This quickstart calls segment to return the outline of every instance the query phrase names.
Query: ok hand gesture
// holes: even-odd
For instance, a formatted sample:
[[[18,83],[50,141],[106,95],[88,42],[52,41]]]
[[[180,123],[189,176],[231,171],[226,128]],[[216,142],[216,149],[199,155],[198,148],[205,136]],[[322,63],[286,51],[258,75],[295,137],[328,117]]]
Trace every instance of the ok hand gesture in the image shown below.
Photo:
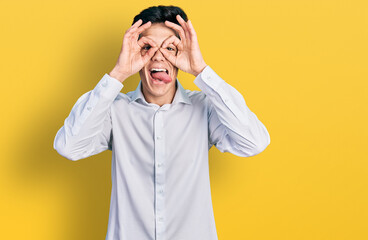
[[[142,20],[140,19],[129,28],[126,32],[123,39],[122,49],[115,67],[109,74],[110,76],[115,78],[122,82],[127,78],[132,75],[136,73],[143,68],[152,57],[158,48],[153,40],[148,39],[150,38],[143,37],[138,40],[139,34],[151,26],[151,22],[147,22],[141,26]],[[141,49],[146,45],[150,45],[151,47],[143,56],[141,53]]]
[[[202,56],[200,51],[196,33],[189,19],[186,23],[180,15],[177,15],[177,19],[181,26],[178,25],[169,21],[165,21],[165,25],[173,29],[178,32],[181,39],[175,36],[170,37],[164,41],[162,46],[159,50],[169,62],[183,71],[192,74],[196,76],[207,66]],[[169,44],[173,44],[177,49],[178,51],[176,55],[170,54],[166,48]]]

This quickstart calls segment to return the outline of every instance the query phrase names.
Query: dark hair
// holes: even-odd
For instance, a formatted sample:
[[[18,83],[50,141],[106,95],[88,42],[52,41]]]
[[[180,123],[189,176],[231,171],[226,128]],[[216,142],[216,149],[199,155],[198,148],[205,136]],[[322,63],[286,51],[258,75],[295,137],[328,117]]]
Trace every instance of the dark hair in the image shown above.
[[[163,23],[167,20],[176,24],[180,25],[176,18],[176,15],[180,15],[186,22],[188,19],[186,14],[181,8],[174,6],[164,6],[160,5],[158,6],[153,6],[143,10],[137,15],[134,18],[132,25],[140,19],[142,19],[142,25],[148,22],[149,21],[152,23]]]

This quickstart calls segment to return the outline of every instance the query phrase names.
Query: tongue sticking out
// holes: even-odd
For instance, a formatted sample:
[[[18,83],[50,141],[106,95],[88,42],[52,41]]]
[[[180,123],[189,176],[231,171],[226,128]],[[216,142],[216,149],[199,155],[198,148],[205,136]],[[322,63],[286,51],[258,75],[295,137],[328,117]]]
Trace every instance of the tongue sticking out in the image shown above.
[[[165,72],[155,72],[151,74],[152,77],[156,79],[160,80],[166,83],[168,83],[172,81],[171,77]]]

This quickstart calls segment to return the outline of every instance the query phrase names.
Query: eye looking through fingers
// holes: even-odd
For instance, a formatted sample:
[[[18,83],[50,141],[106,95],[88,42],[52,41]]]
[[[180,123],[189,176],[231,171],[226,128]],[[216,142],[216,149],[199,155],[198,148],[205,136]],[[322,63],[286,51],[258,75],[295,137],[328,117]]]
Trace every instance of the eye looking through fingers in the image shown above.
[[[174,46],[169,46],[166,48],[171,54],[176,56],[178,52],[177,48]]]
[[[146,44],[142,47],[141,48],[141,54],[142,56],[146,55],[148,51],[152,48],[152,46],[148,44]]]
[[[172,44],[168,44],[170,45],[166,46],[166,49],[170,51],[176,52],[176,47]]]
[[[146,45],[141,48],[144,50],[148,50],[152,47],[150,45]]]

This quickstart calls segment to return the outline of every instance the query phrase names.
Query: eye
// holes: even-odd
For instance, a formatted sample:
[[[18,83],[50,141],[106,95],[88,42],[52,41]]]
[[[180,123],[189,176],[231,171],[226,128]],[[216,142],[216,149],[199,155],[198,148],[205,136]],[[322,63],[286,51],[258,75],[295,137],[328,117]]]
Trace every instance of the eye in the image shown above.
[[[150,45],[146,45],[141,49],[146,50],[148,50],[152,47]]]
[[[167,47],[167,50],[171,51],[175,51],[175,49],[170,47]]]

